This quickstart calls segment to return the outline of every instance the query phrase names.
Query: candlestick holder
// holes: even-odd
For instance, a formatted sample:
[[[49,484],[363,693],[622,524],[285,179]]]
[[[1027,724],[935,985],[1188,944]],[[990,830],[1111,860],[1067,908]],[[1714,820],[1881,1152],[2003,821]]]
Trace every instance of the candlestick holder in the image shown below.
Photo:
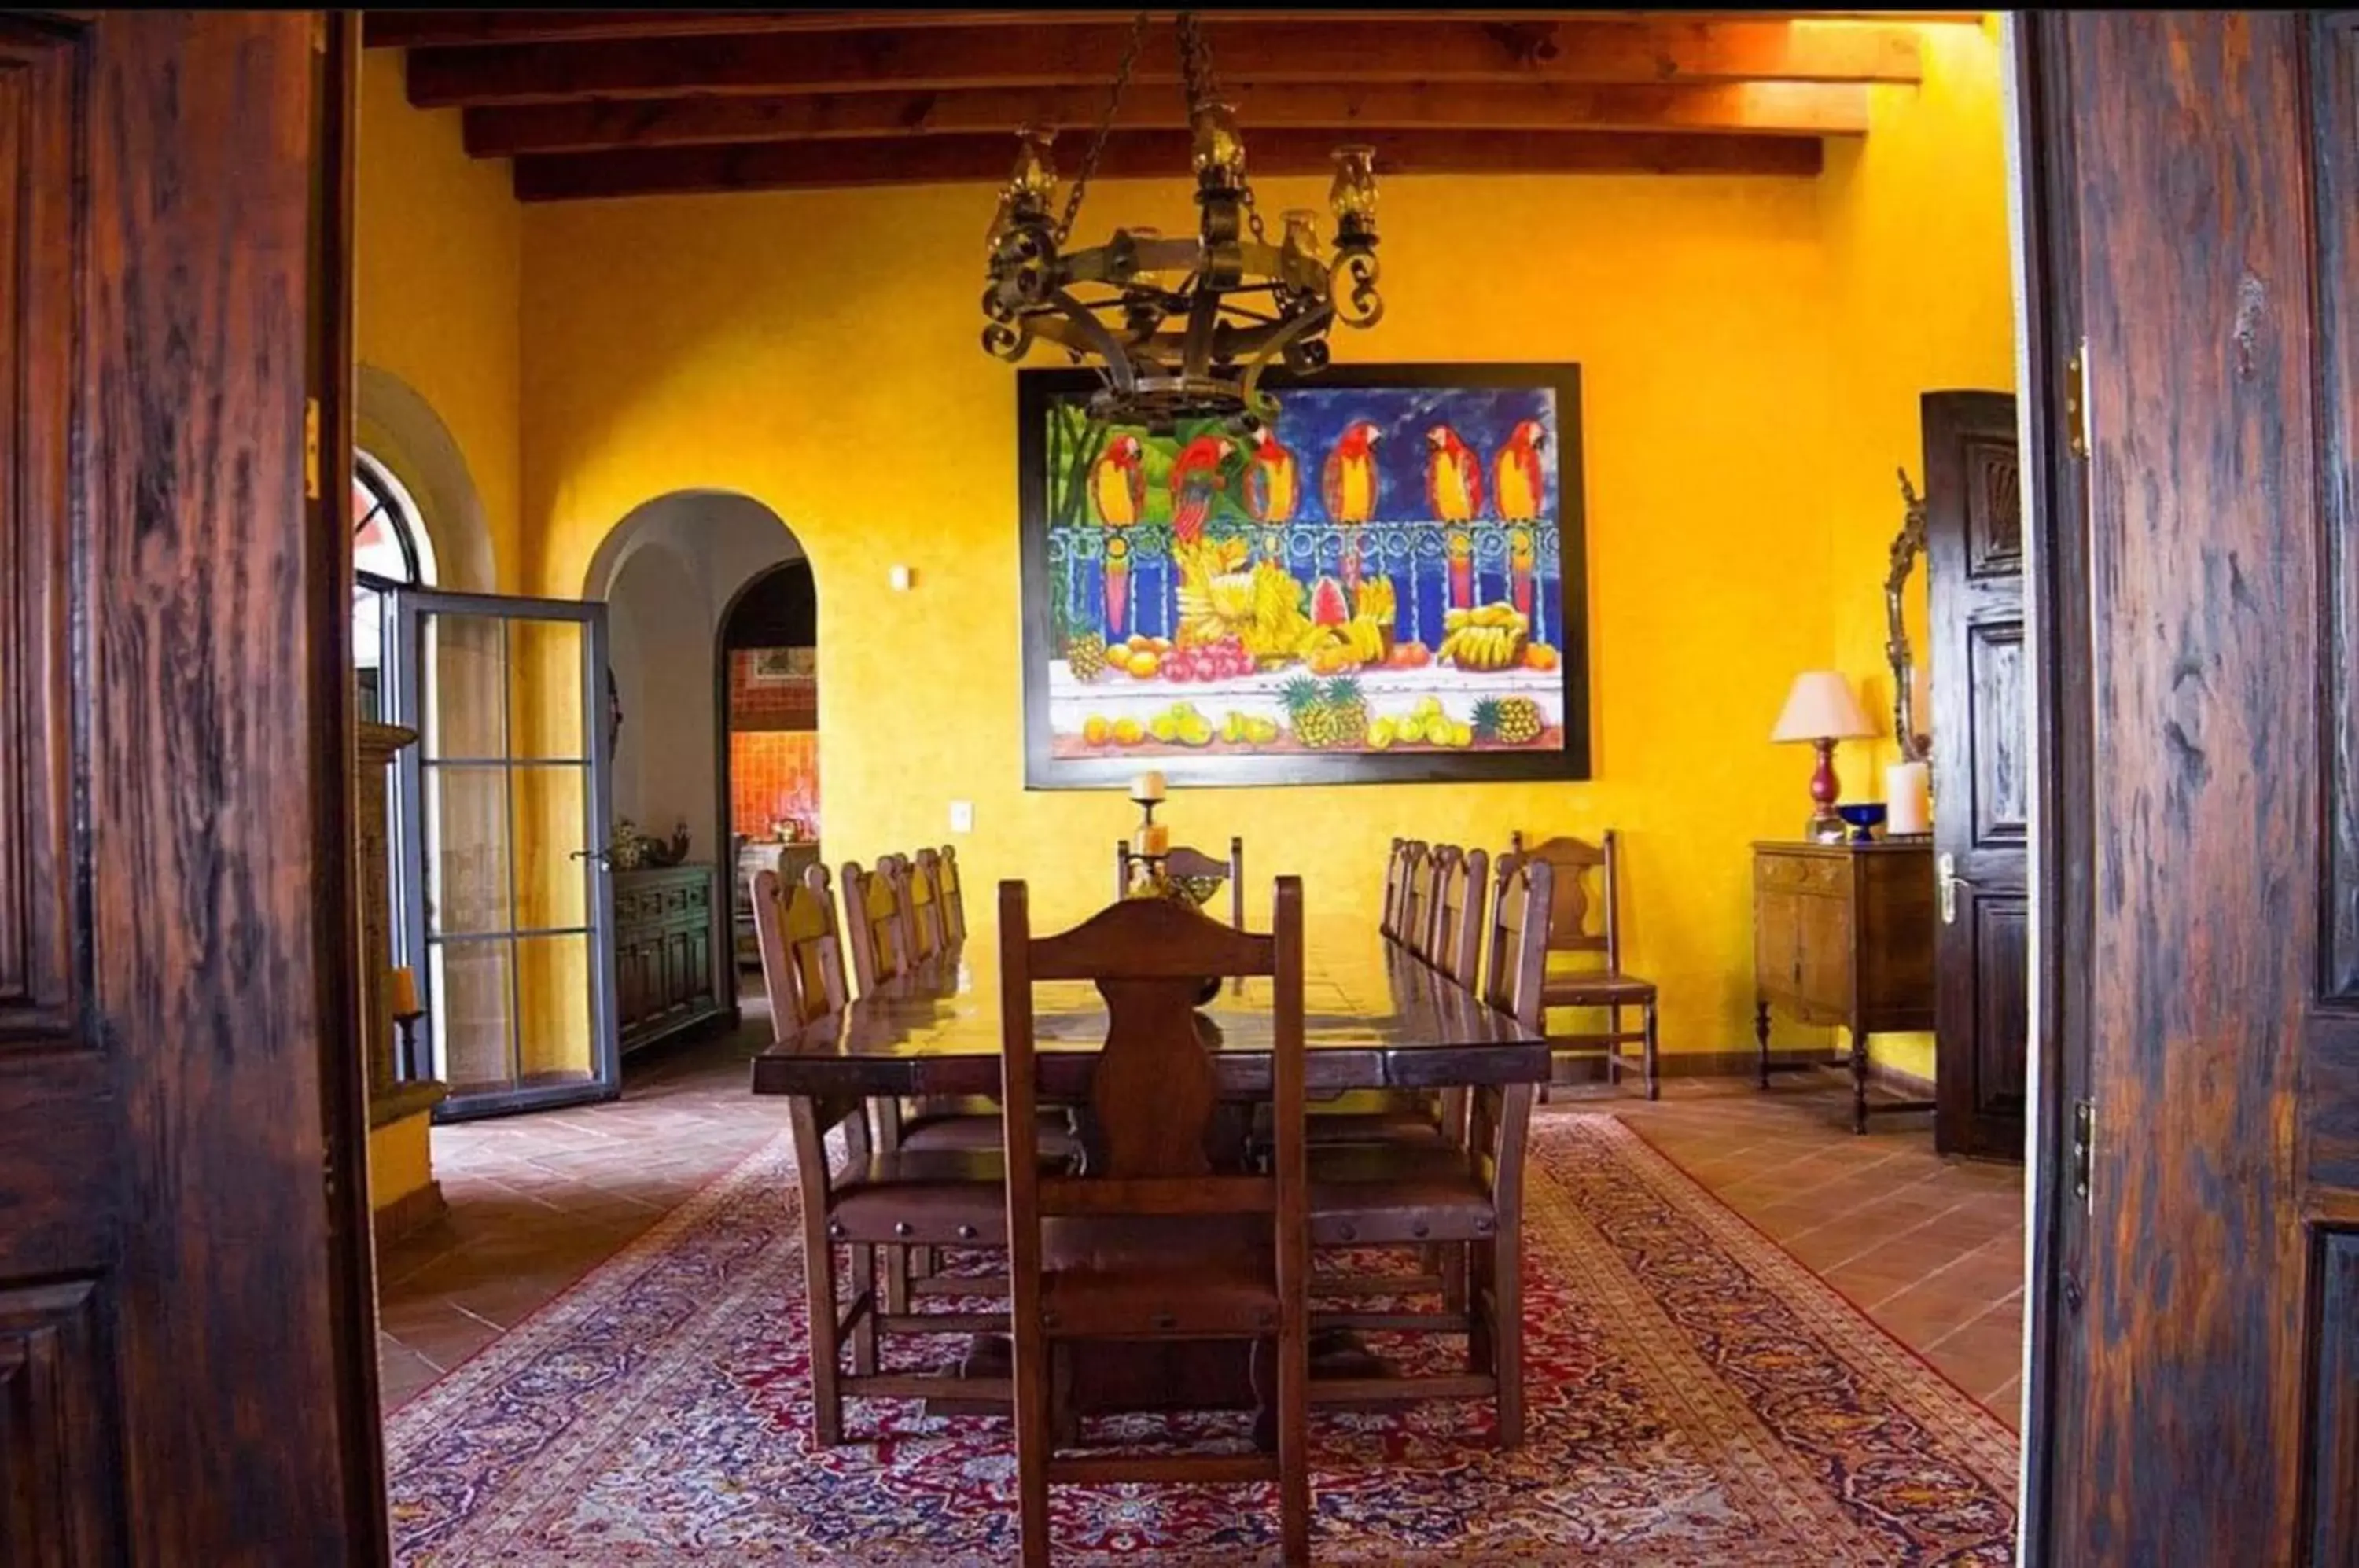
[[[1142,811],[1141,822],[1133,835],[1130,860],[1135,867],[1129,894],[1134,897],[1171,897],[1175,890],[1167,874],[1168,850],[1156,848],[1157,837],[1154,812],[1159,800],[1152,797],[1136,794],[1131,797]]]
[[[418,1021],[426,1015],[421,1009],[395,1015],[393,1020],[400,1037],[399,1058],[401,1070],[410,1078],[430,1077],[415,1060],[415,1032]]]

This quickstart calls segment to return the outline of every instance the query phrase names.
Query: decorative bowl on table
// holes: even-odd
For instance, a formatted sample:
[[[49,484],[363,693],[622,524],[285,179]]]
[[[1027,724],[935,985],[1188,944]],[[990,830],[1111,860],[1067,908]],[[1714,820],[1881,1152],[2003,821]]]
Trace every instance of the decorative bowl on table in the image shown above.
[[[1837,805],[1837,815],[1853,829],[1851,842],[1858,844],[1875,841],[1873,830],[1881,828],[1887,819],[1887,805],[1882,802],[1864,802]]]
[[[1205,905],[1220,887],[1223,881],[1221,877],[1206,876],[1183,876],[1170,878],[1171,887],[1186,902],[1200,908]]]

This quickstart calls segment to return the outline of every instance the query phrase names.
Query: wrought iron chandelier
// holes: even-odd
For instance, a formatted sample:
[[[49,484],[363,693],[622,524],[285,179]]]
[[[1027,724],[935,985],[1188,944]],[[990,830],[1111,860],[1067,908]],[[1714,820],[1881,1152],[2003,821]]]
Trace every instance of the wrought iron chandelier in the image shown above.
[[[1050,156],[1054,131],[1027,125],[990,233],[984,347],[1005,360],[1019,361],[1038,339],[1056,343],[1099,371],[1104,385],[1088,405],[1092,419],[1169,432],[1180,418],[1225,418],[1243,434],[1276,416],[1276,401],[1259,384],[1273,364],[1302,376],[1329,364],[1326,334],[1333,321],[1365,329],[1380,319],[1373,148],[1352,145],[1336,148],[1330,201],[1335,222],[1332,258],[1322,254],[1315,212],[1287,211],[1280,240],[1270,243],[1246,177],[1245,150],[1230,105],[1219,94],[1207,43],[1192,14],[1181,13],[1176,22],[1201,223],[1194,238],[1165,238],[1150,228],[1119,228],[1105,245],[1071,252],[1065,249],[1151,21],[1140,13],[1118,67],[1109,100],[1060,216],[1051,210],[1059,180]]]

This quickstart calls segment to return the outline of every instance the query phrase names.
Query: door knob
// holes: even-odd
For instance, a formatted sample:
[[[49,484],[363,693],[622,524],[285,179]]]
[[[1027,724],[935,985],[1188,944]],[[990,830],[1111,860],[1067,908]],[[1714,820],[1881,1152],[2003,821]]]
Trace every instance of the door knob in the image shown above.
[[[1956,917],[1956,889],[1960,887],[1973,887],[1976,884],[1971,879],[1959,877],[1955,874],[1955,855],[1944,852],[1937,860],[1937,887],[1940,905],[1940,918],[1943,924],[1954,924]]]

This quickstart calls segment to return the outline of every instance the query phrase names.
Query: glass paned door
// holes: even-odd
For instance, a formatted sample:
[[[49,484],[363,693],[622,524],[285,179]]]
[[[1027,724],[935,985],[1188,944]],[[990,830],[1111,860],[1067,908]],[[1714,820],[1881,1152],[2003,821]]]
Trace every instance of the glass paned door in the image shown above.
[[[403,961],[418,968],[434,1072],[451,1090],[437,1115],[448,1120],[614,1096],[619,1081],[609,874],[604,855],[610,759],[601,714],[606,654],[603,604],[405,591],[397,593],[390,698],[395,721],[419,732],[419,742],[403,752],[406,858]]]

